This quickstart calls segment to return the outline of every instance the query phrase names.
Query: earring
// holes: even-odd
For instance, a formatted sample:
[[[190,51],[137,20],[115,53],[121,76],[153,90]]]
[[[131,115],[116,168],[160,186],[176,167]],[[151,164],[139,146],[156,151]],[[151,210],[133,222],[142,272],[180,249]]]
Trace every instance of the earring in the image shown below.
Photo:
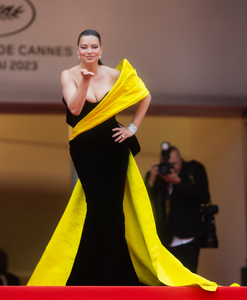
[[[80,61],[80,55],[78,53],[78,58]]]
[[[101,55],[99,57],[101,60]]]

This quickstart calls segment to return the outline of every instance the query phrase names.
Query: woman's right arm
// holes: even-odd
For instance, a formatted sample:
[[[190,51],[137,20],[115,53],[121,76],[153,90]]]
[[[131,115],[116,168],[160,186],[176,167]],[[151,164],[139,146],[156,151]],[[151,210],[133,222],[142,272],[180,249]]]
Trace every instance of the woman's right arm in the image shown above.
[[[77,88],[73,79],[70,73],[71,72],[70,70],[66,70],[61,73],[61,82],[63,95],[68,107],[68,108],[73,115],[79,115],[84,105],[86,98],[88,89],[90,82],[91,77],[95,75],[94,74],[84,69],[82,70],[81,71],[81,79],[79,84]]]

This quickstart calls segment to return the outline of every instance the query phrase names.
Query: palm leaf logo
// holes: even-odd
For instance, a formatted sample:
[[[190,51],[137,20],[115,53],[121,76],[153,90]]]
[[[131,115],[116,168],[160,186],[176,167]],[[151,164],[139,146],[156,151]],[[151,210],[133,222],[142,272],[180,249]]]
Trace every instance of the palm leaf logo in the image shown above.
[[[1,5],[0,3],[0,20],[9,20],[18,19],[21,13],[22,15],[23,11],[24,13],[23,6],[17,6],[17,7],[13,5]]]

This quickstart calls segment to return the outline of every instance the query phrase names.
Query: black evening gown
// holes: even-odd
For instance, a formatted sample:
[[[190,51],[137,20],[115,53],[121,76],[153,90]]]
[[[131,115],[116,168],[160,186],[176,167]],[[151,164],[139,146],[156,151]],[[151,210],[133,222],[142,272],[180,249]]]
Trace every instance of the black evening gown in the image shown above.
[[[70,142],[70,152],[75,168],[84,190],[86,196],[87,208],[87,213],[80,243],[71,273],[67,282],[67,286],[93,285],[94,286],[117,286],[142,285],[139,281],[134,269],[129,253],[125,237],[125,232],[123,206],[123,200],[127,169],[128,165],[129,149],[128,141],[121,143],[115,142],[113,136],[113,128],[120,127],[114,116],[91,129],[79,135]],[[80,115],[76,116],[72,115],[67,107],[67,123],[73,127],[98,104],[86,101]]]

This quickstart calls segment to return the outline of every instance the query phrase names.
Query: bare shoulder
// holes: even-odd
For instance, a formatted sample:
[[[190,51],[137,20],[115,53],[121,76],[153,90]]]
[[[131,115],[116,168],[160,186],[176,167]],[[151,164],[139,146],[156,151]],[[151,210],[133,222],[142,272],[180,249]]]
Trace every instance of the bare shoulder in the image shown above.
[[[62,71],[61,76],[61,81],[66,80],[66,81],[69,80],[75,80],[75,78],[77,74],[78,70],[78,66],[76,66],[69,69],[65,69],[67,70]]]
[[[109,76],[110,79],[115,82],[119,77],[121,73],[120,71],[110,67],[104,66],[104,71],[107,76]]]
[[[61,81],[66,80],[69,78],[70,78],[70,70],[64,70],[63,72],[62,70],[61,77]]]
[[[75,71],[78,71],[78,66],[76,66],[69,69],[65,69],[67,70],[62,71],[61,76],[66,76],[64,77],[68,76],[72,76],[76,74],[77,72]]]

